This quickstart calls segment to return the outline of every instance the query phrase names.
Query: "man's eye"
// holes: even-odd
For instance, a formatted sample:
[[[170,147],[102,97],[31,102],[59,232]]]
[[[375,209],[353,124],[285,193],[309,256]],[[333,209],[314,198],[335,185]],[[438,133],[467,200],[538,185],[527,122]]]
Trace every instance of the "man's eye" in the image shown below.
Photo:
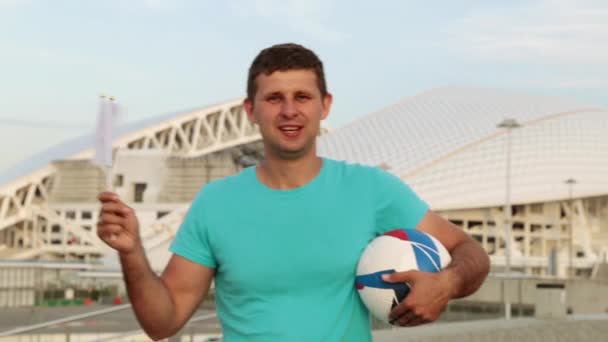
[[[276,103],[280,101],[280,97],[278,96],[271,96],[267,98],[267,101],[271,103]]]
[[[310,99],[310,96],[302,94],[303,95],[298,95],[296,96],[296,100],[301,102],[306,101]]]

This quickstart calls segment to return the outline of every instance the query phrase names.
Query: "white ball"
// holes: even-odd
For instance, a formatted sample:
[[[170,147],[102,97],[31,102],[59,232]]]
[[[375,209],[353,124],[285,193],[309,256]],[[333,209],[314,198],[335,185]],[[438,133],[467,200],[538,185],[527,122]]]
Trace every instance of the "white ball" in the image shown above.
[[[389,312],[406,297],[409,292],[409,286],[404,283],[387,283],[380,278],[384,274],[416,270],[427,272],[438,272],[451,262],[451,258],[445,247],[437,240],[429,234],[417,230],[407,229],[396,229],[377,237],[370,242],[362,254],[359,261],[356,274],[356,286],[363,302],[372,314],[378,319],[385,322],[389,322]]]

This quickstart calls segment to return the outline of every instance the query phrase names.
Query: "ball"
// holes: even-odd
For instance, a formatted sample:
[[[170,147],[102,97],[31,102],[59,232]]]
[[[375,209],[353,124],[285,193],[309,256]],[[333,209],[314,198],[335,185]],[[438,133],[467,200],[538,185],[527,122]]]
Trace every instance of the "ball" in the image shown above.
[[[362,300],[373,316],[384,322],[389,322],[389,312],[407,296],[410,290],[408,285],[404,283],[389,283],[382,280],[381,275],[414,270],[437,273],[451,262],[450,254],[442,244],[429,234],[414,229],[395,229],[373,239],[368,245],[360,257],[357,267],[355,285]]]

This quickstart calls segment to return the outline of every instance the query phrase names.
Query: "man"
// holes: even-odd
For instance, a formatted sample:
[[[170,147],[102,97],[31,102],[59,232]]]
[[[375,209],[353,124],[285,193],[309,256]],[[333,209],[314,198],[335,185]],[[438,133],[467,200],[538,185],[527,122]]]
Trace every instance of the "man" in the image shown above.
[[[160,278],[150,270],[139,238],[138,225],[134,212],[113,193],[101,193],[102,210],[98,227],[98,235],[119,253],[129,297],[140,324],[150,337],[158,339],[173,335],[186,323],[208,292],[211,282],[215,279],[216,303],[225,341],[371,341],[368,313],[359,298],[354,285],[356,264],[364,248],[373,237],[395,228],[415,228],[434,235],[450,251],[453,260],[450,266],[436,274],[413,271],[392,274],[386,281],[410,283],[411,293],[390,313],[394,323],[403,326],[422,324],[436,320],[450,299],[471,294],[480,286],[489,269],[488,257],[478,244],[459,229],[434,213],[398,178],[377,168],[349,164],[317,157],[315,145],[321,122],[330,112],[333,97],[327,90],[321,62],[313,52],[297,44],[282,44],[261,51],[250,67],[244,107],[250,120],[258,125],[263,139],[265,156],[261,163],[238,174],[205,185],[196,197],[171,247],[173,255]]]

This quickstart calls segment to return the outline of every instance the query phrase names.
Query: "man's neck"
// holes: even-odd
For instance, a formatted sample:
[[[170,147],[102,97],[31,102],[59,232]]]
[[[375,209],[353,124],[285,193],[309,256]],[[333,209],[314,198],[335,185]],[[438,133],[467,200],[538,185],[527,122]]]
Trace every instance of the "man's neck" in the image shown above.
[[[315,154],[312,154],[295,160],[287,160],[275,158],[267,158],[262,161],[256,169],[257,176],[260,182],[273,189],[284,190],[292,189],[304,186],[315,178],[319,173],[323,163],[322,159]]]

